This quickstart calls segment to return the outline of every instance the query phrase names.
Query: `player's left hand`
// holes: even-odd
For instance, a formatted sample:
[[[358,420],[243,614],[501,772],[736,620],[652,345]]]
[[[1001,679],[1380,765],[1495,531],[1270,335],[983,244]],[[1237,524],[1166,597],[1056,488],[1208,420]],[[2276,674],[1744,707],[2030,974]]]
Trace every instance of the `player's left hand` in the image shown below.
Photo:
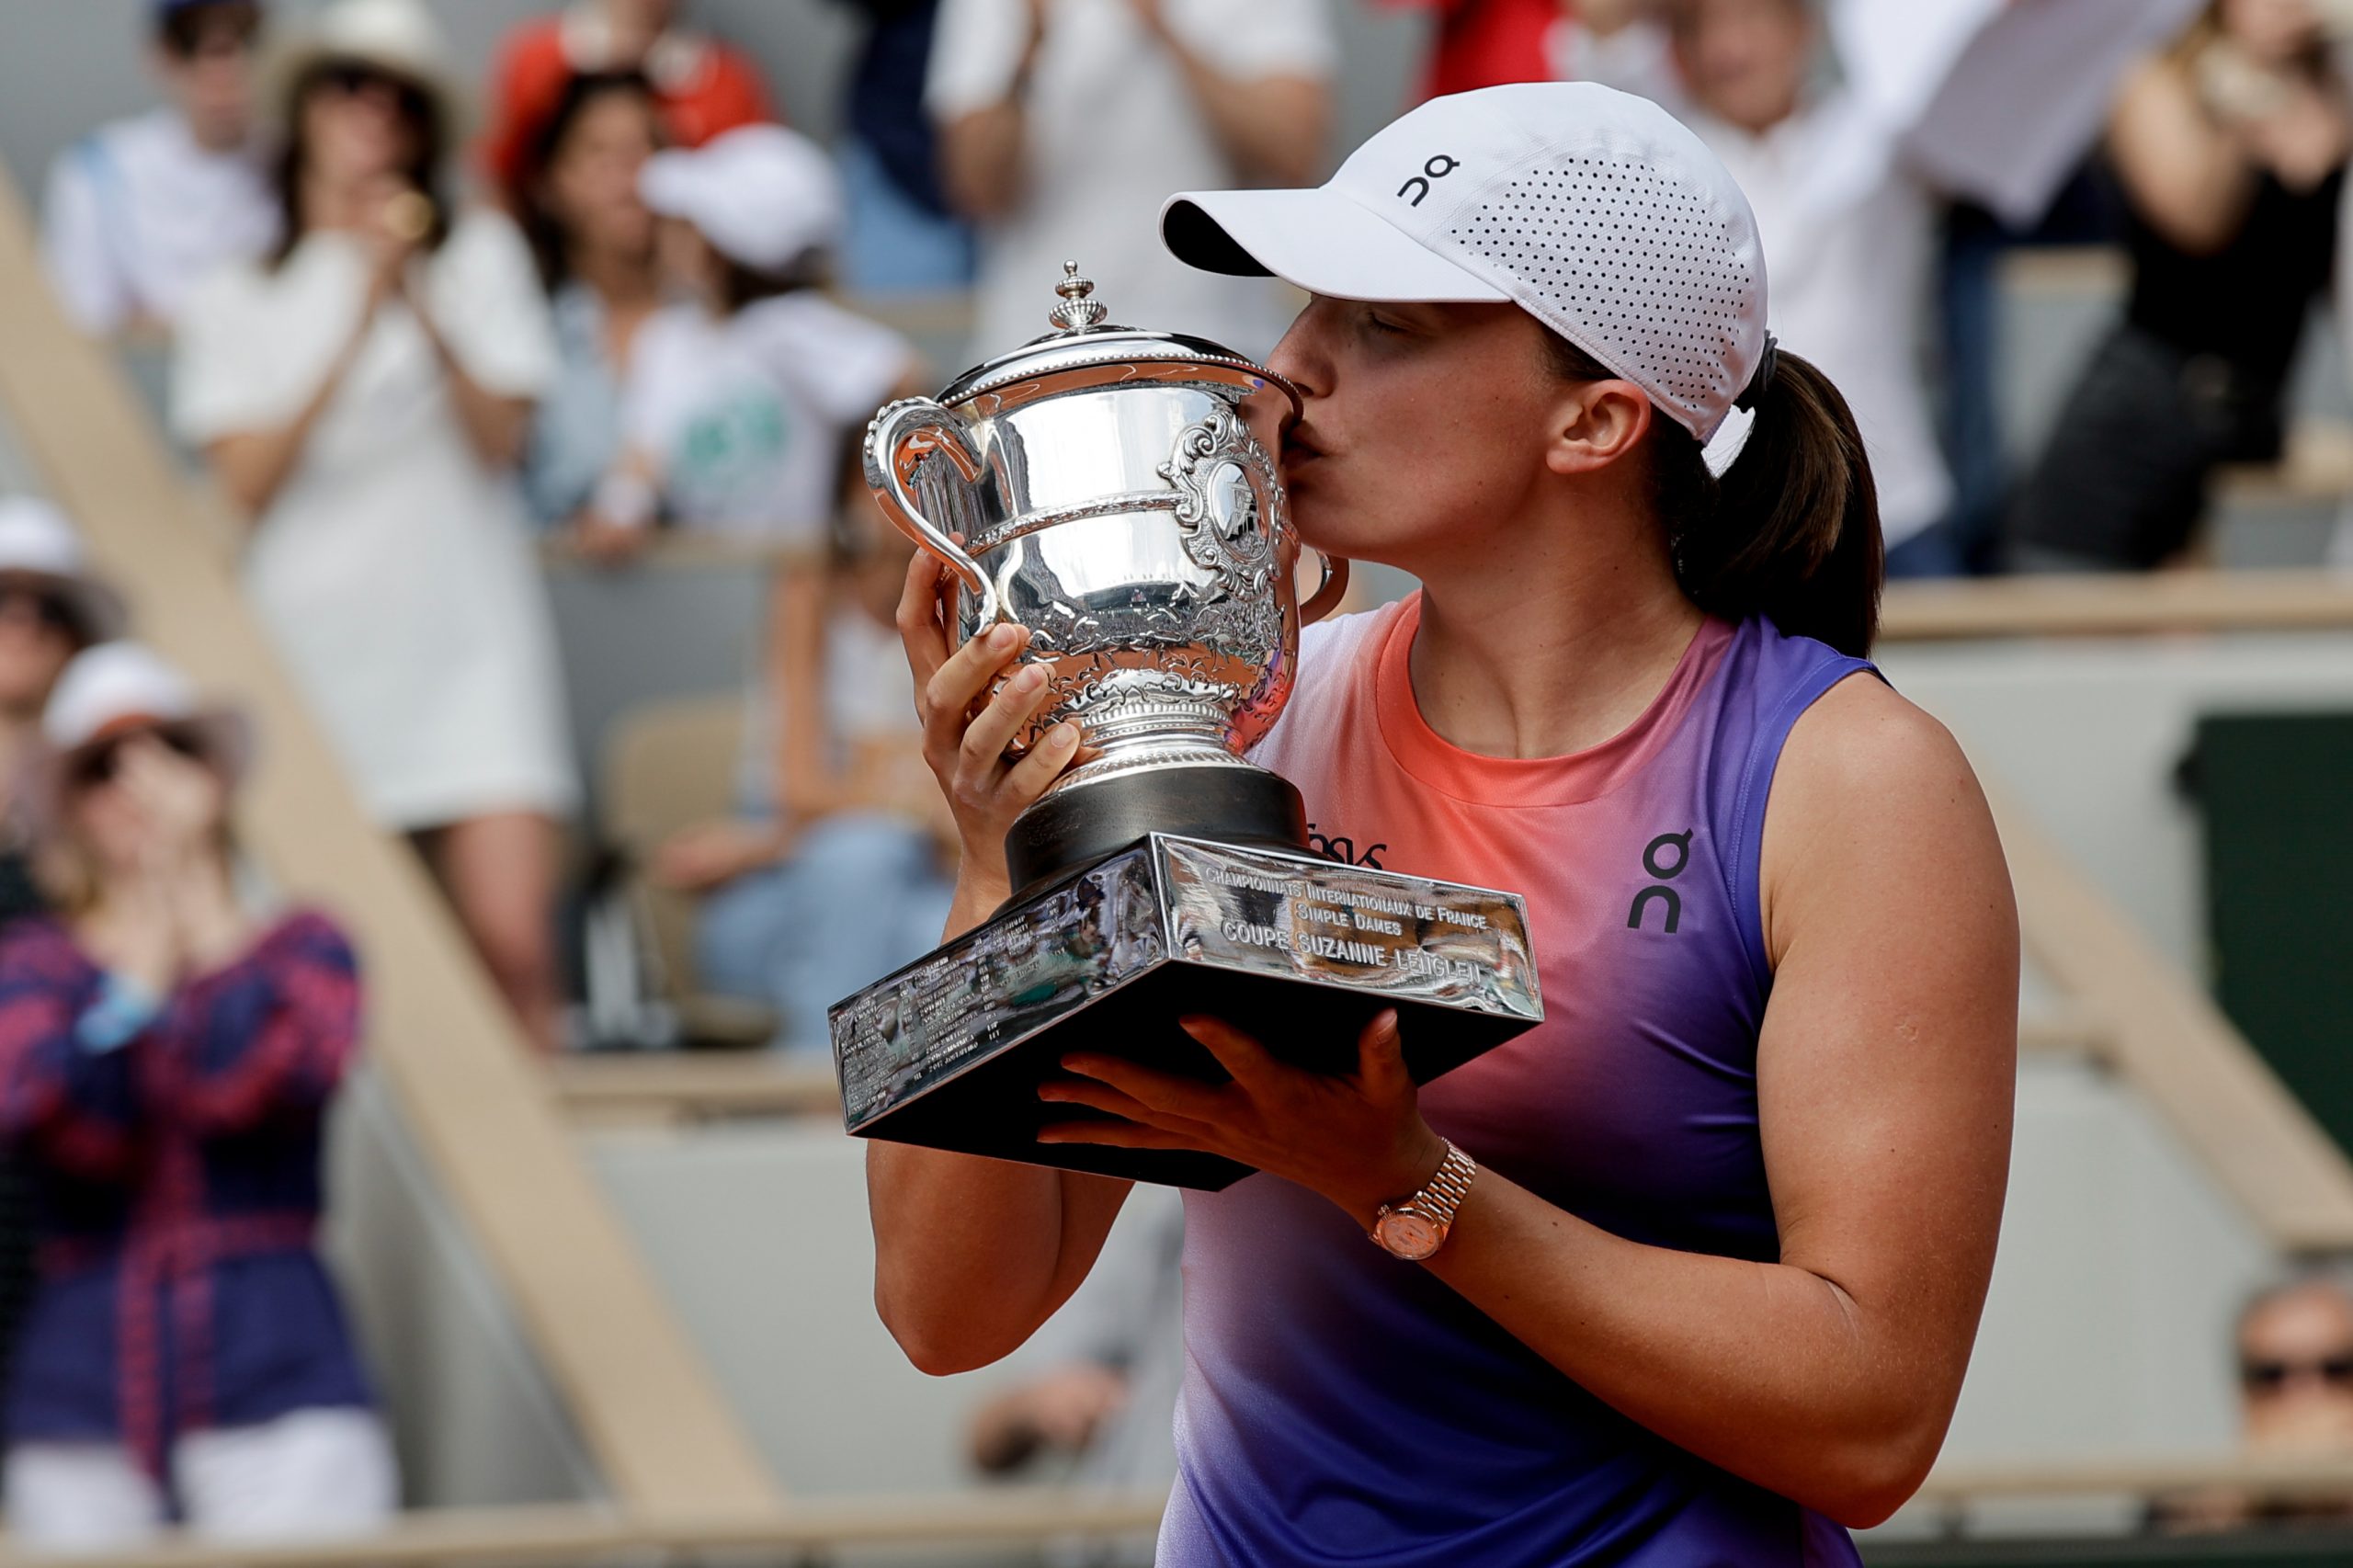
[[[1037,1090],[1041,1100],[1086,1106],[1120,1119],[1050,1123],[1039,1141],[1141,1149],[1197,1151],[1229,1158],[1295,1183],[1331,1199],[1370,1230],[1379,1206],[1414,1195],[1430,1179],[1442,1161],[1445,1146],[1418,1111],[1417,1092],[1403,1061],[1396,1013],[1383,1009],[1359,1035],[1357,1070],[1340,1074],[1314,1073],[1279,1062],[1253,1038],[1220,1019],[1188,1015],[1178,1023],[1224,1067],[1232,1081],[1218,1085],[1151,1070],[1114,1057],[1084,1051],[1064,1057],[1061,1064],[1073,1077],[1050,1079]]]

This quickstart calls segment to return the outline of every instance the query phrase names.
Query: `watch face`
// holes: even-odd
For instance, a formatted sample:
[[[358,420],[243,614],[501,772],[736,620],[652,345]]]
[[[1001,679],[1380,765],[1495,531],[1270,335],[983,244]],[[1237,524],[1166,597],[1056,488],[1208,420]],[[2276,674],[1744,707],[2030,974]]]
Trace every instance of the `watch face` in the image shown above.
[[[1444,1240],[1444,1230],[1429,1217],[1409,1210],[1394,1210],[1379,1219],[1374,1238],[1391,1254],[1407,1261],[1420,1261],[1433,1256]]]

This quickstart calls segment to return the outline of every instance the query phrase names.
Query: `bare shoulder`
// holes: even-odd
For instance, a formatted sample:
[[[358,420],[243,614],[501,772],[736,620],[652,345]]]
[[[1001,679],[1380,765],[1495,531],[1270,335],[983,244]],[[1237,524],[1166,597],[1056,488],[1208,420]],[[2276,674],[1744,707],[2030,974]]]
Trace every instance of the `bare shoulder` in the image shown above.
[[[1809,707],[1790,730],[1777,770],[1774,800],[1779,802],[1786,784],[1803,796],[1928,785],[1938,779],[1968,778],[1973,790],[1974,777],[1958,743],[1943,724],[1880,679],[1860,671],[1839,682]]]
[[[1940,722],[1878,679],[1859,674],[1842,682],[1815,702],[1793,726],[1778,763],[1767,809],[1759,874],[1768,950],[1776,964],[1804,924],[1824,913],[1876,908],[1896,914],[1930,902],[1948,906],[1953,901],[1981,910],[1997,926],[2013,924],[2006,870],[1984,792],[1959,743]]]

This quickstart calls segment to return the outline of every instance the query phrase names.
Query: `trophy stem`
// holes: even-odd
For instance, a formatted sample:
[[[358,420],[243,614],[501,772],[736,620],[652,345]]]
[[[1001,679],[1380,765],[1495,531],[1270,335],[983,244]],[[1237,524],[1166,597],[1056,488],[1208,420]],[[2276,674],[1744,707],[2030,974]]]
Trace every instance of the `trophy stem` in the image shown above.
[[[1229,762],[1222,766],[1170,767],[1122,775],[1051,792],[1016,819],[1005,846],[1016,903],[1059,879],[1098,862],[1155,832],[1239,844],[1299,850],[1308,842],[1303,801],[1297,789],[1269,770]]]

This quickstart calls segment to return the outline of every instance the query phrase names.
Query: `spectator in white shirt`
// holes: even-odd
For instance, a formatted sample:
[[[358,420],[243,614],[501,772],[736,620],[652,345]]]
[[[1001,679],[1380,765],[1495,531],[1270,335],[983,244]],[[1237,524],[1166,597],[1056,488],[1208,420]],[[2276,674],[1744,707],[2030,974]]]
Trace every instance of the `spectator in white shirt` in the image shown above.
[[[870,505],[849,460],[854,441],[883,402],[921,389],[915,353],[901,335],[832,301],[822,288],[845,224],[845,200],[830,158],[808,138],[778,125],[733,130],[699,150],[662,153],[646,163],[639,184],[645,202],[663,221],[658,242],[666,280],[686,298],[658,312],[639,333],[628,370],[622,419],[627,449],[601,484],[579,531],[583,546],[610,557],[660,517],[682,530],[736,535],[801,556],[823,556],[847,486],[859,506]]]
[[[1754,209],[1772,282],[1772,328],[1784,344],[1820,366],[1850,402],[1877,479],[1890,577],[1956,575],[1961,564],[1945,521],[1955,494],[1934,430],[1921,364],[1936,245],[1932,196],[1901,163],[1896,130],[1877,124],[1859,94],[1813,88],[1821,32],[1813,0],[1580,0],[1576,22],[1563,29],[1563,73],[1650,97],[1687,122],[1729,166]]]
[[[107,126],[78,142],[59,157],[50,176],[42,218],[46,267],[69,316],[86,332],[108,336],[133,328],[168,326],[188,289],[222,263],[258,256],[275,242],[280,225],[256,130],[255,55],[263,17],[259,0],[153,0],[153,60],[169,104],[147,114]]]
[[[244,569],[248,599],[379,824],[410,836],[438,877],[489,971],[535,1043],[559,1043],[554,906],[560,820],[576,799],[552,621],[514,476],[536,403],[557,372],[554,338],[527,244],[501,213],[458,209],[445,194],[453,91],[440,28],[421,0],[335,0],[285,70],[284,243],[273,256],[221,269],[190,297],[176,340],[172,415],[179,437],[204,452],[222,488],[254,521]]]
[[[626,465],[601,488],[602,529],[647,523],[657,498],[676,528],[756,541],[777,551],[762,657],[750,685],[737,815],[690,830],[663,847],[653,874],[676,890],[708,894],[697,932],[703,981],[716,992],[774,1001],[789,1048],[823,1052],[830,1002],[917,956],[938,937],[950,889],[938,853],[944,824],[920,760],[912,687],[890,621],[913,549],[882,521],[854,460],[864,427],[882,403],[923,384],[915,353],[899,335],[834,304],[819,289],[844,231],[845,202],[830,160],[812,141],[779,126],[731,131],[699,150],[657,153],[640,177],[645,202],[662,218],[665,271],[691,297],[646,325],[629,370]]]
[[[1291,312],[1268,280],[1219,277],[1179,265],[1159,244],[1157,213],[1166,196],[1184,187],[1311,184],[1324,162],[1334,48],[1323,0],[942,0],[926,88],[926,108],[940,129],[941,177],[949,201],[980,228],[979,306],[973,358],[998,355],[1050,329],[1044,315],[1064,260],[1077,260],[1119,324],[1199,334],[1252,355],[1270,350]]]

